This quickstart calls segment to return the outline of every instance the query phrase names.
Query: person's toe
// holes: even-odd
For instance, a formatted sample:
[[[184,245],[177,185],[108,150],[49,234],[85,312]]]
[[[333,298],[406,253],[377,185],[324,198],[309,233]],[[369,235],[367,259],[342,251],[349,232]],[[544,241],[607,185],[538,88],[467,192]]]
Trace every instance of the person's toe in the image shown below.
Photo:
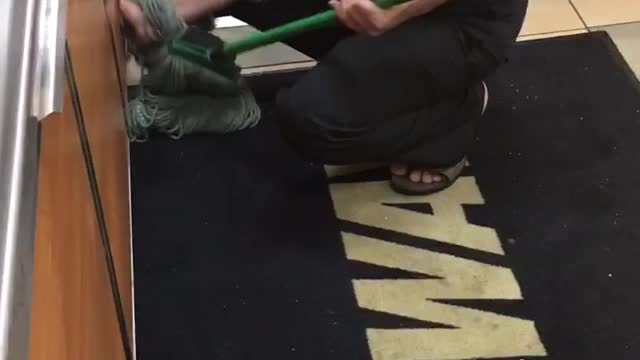
[[[407,165],[393,164],[390,167],[392,174],[399,176],[406,176],[408,172],[409,179],[413,182],[418,183],[422,182],[428,184],[435,183],[443,181],[443,176],[439,174],[433,174],[428,170],[413,170],[409,171]]]
[[[393,164],[390,166],[390,170],[393,175],[400,176],[404,176],[407,174],[408,170],[408,169],[407,165],[401,164]]]
[[[422,176],[422,172],[419,170],[414,170],[410,172],[409,177],[412,182],[416,182],[417,183],[421,182]]]
[[[432,184],[430,183],[434,182],[434,177],[427,171],[423,171],[422,176],[422,182],[428,184]]]

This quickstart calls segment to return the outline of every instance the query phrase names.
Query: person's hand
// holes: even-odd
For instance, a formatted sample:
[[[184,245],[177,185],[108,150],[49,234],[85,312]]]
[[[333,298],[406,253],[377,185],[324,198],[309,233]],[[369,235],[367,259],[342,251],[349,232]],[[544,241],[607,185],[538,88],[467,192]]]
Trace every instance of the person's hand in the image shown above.
[[[335,10],[340,21],[355,32],[367,34],[371,36],[376,36],[380,35],[394,27],[391,11],[382,9],[370,0],[331,0],[329,3]]]
[[[120,9],[122,16],[132,33],[134,44],[139,48],[145,48],[158,40],[158,35],[155,29],[147,21],[141,8],[137,4],[127,0],[120,0]]]

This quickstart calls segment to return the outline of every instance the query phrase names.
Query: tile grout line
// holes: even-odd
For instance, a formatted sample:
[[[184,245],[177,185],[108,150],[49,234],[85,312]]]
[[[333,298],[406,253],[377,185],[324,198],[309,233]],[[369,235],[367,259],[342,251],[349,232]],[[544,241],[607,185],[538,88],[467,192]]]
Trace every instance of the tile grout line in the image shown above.
[[[570,4],[579,18],[583,25],[587,31],[587,32],[591,32],[591,31],[585,20],[580,12],[577,8],[573,1],[574,0],[568,0]]]
[[[525,37],[535,36],[548,35],[566,33],[584,30],[587,31],[590,29],[583,27],[581,28],[577,28],[562,30],[543,32],[529,33],[518,35],[518,38]]]
[[[633,25],[640,25],[640,20],[636,20],[636,21],[623,22],[606,24],[599,25],[588,27],[588,29],[594,29],[610,27],[616,26]]]

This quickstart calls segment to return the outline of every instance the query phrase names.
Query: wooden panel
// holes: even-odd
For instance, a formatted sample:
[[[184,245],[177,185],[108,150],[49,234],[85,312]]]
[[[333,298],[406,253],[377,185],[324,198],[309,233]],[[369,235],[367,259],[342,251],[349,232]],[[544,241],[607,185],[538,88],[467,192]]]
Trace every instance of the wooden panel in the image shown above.
[[[132,318],[130,228],[128,139],[126,133],[121,90],[113,48],[113,29],[109,21],[103,0],[69,0],[69,20],[67,36],[81,103],[83,110],[100,193],[117,275],[121,296],[130,336],[132,336]],[[116,5],[111,1],[111,7]]]
[[[126,103],[126,91],[127,87],[126,80],[126,65],[127,61],[126,56],[126,43],[121,30],[121,20],[119,8],[119,0],[104,0],[108,22],[111,28],[115,50],[116,64],[118,68],[121,87],[122,91],[123,99]]]
[[[100,239],[95,210],[72,105],[67,90],[64,107],[66,113],[45,120],[42,131],[36,234],[30,360],[116,360],[125,359],[103,251]]]

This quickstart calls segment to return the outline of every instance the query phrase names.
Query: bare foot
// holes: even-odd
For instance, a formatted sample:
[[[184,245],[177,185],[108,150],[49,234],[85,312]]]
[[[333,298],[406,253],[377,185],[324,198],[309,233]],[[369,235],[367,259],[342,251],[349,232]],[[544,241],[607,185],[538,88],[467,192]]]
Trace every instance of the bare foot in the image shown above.
[[[443,179],[441,175],[432,173],[429,169],[424,168],[420,169],[413,169],[409,172],[408,166],[403,164],[393,164],[390,166],[390,170],[393,175],[400,176],[406,176],[408,172],[408,176],[411,181],[416,183],[420,183],[420,182],[428,184],[435,183],[442,181]]]
[[[133,41],[138,48],[144,48],[150,46],[159,39],[157,31],[148,23],[141,8],[136,4],[128,0],[120,0],[120,10],[124,19],[131,29],[134,37]]]

